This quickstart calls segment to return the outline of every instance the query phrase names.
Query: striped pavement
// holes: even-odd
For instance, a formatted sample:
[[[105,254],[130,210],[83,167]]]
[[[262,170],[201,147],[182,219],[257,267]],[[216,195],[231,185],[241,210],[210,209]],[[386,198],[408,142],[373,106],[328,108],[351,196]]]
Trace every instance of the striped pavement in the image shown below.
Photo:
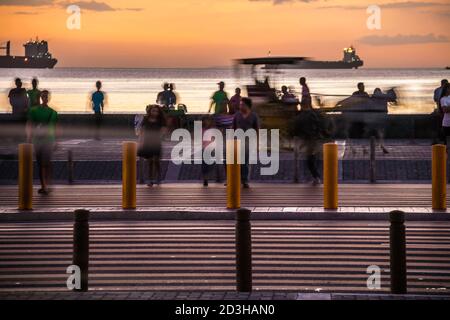
[[[232,291],[235,287],[234,242],[234,221],[172,221],[128,222],[95,222],[90,224],[91,235],[90,288],[97,291]],[[389,289],[389,250],[388,225],[382,222],[295,221],[254,221],[253,226],[253,248],[254,290],[271,291],[326,293],[376,293],[366,287],[368,265],[378,265],[381,269],[381,289],[377,293],[387,293]],[[37,222],[31,223],[1,223],[0,228],[0,292],[49,291],[66,291],[66,268],[71,264],[72,224],[63,222]],[[407,222],[408,293],[423,294],[450,294],[450,222]]]
[[[431,184],[339,184],[339,206],[346,207],[431,207]],[[172,183],[150,188],[142,185],[137,185],[137,207],[226,207],[226,188],[221,184],[212,184],[207,189],[196,183]],[[249,207],[323,207],[323,187],[300,184],[284,184],[256,183],[251,185],[251,189],[243,189],[241,193],[241,205]],[[112,207],[121,207],[122,185],[115,185],[60,185],[54,186],[54,192],[47,196],[37,195],[37,186],[33,193],[33,208]],[[18,191],[17,186],[0,186],[0,209],[11,208],[17,208],[18,200]]]

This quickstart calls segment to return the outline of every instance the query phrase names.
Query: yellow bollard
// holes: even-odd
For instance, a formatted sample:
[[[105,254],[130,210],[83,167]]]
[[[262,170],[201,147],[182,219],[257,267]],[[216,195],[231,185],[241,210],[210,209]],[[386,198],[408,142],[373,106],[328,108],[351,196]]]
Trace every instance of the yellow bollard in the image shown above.
[[[18,181],[19,185],[19,210],[32,210],[33,184],[33,144],[19,144],[19,177]]]
[[[240,190],[241,178],[240,174],[241,170],[238,160],[240,157],[240,142],[237,140],[227,140],[226,148],[227,174],[227,209],[236,209],[240,208]]]
[[[323,145],[323,169],[324,205],[324,209],[338,209],[338,145],[334,143],[327,143]]]
[[[445,145],[433,145],[432,150],[432,209],[437,210],[446,210],[446,164],[447,154]]]
[[[123,142],[122,149],[123,153],[122,172],[122,205],[123,209],[136,209],[136,186],[137,180],[136,168],[137,150],[137,146],[136,142]]]

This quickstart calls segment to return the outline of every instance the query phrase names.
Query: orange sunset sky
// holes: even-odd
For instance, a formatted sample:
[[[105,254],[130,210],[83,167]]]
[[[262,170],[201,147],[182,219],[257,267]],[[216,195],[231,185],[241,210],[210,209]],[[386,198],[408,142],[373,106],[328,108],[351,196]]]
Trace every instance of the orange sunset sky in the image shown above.
[[[146,1],[126,0],[71,1],[59,0],[0,0],[0,42],[12,41],[12,54],[22,55],[24,42],[35,36],[49,41],[50,50],[59,61],[58,67],[205,67],[230,65],[233,58],[265,56],[270,49],[272,55],[291,55],[312,57],[316,59],[341,60],[342,48],[353,44],[367,67],[442,67],[450,65],[450,0],[416,1],[378,0],[374,1],[304,0],[153,0]],[[77,4],[81,9],[81,30],[70,30],[66,28],[66,21],[69,15],[65,10],[69,4]],[[365,24],[369,14],[365,11],[370,4],[376,4],[381,7],[381,30],[369,30]]]

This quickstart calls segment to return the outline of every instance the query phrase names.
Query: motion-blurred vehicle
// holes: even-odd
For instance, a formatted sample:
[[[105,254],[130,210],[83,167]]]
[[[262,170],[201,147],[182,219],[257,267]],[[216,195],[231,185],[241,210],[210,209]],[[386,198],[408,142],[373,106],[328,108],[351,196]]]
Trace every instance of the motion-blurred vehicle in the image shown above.
[[[343,131],[345,138],[351,138],[353,135],[359,138],[364,137],[366,138],[370,135],[374,135],[380,140],[382,149],[386,154],[386,150],[383,146],[384,129],[386,128],[388,120],[388,105],[392,103],[395,104],[397,101],[397,95],[394,88],[389,89],[385,93],[377,87],[372,95],[366,96],[353,95],[339,102],[330,111],[342,113],[340,124],[336,124],[336,128]],[[356,132],[356,134],[351,133]]]
[[[241,59],[235,60],[235,68],[236,76],[240,78],[250,72],[250,76],[253,80],[253,84],[246,84],[247,96],[252,99],[254,105],[253,109],[258,115],[260,119],[262,128],[271,129],[279,129],[280,133],[281,143],[288,138],[287,125],[288,120],[293,118],[299,112],[299,106],[298,102],[283,103],[281,100],[281,93],[271,84],[277,82],[277,76],[283,73],[277,68],[283,65],[295,64],[304,59],[301,57],[269,57],[265,58],[257,58]],[[276,86],[281,88],[281,85]]]
[[[296,116],[300,109],[298,101],[285,103],[281,100],[280,93],[273,84],[278,88],[283,84],[277,79],[282,77],[287,65],[297,65],[307,58],[301,57],[266,57],[264,58],[252,58],[235,60],[235,72],[239,79],[249,71],[254,83],[246,85],[247,93],[254,103],[254,111],[259,115],[262,127],[269,129],[280,129],[280,136],[282,141],[289,138],[288,129],[288,122]],[[338,114],[342,116],[334,117],[337,123],[332,126],[343,134],[346,138],[350,137],[350,132],[355,126],[363,128],[364,133],[359,130],[359,138],[367,131],[375,131],[381,140],[388,117],[388,104],[397,102],[397,95],[394,88],[387,90],[384,94],[378,87],[373,95],[364,97],[358,96],[350,96],[331,107],[325,107],[320,104],[320,97],[313,94],[313,101],[317,101],[319,112],[325,114]]]

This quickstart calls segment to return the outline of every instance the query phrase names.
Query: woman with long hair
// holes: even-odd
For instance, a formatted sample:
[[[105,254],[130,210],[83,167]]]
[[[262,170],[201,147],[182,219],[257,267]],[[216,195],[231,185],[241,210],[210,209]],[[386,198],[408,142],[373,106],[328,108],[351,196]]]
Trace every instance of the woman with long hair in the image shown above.
[[[160,174],[160,165],[162,149],[162,138],[165,132],[166,121],[165,120],[164,114],[158,105],[150,105],[146,107],[146,114],[143,119],[140,127],[138,156],[145,158],[148,162],[149,167],[148,175],[149,173],[149,181],[148,186],[151,187],[154,183],[159,184],[161,179]]]

